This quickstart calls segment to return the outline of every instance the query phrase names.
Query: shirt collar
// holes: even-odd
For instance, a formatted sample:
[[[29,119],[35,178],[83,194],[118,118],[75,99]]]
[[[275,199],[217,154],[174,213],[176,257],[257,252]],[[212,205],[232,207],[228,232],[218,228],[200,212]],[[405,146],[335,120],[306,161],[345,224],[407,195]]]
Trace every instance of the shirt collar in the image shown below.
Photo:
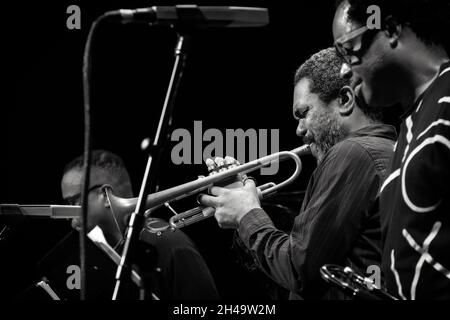
[[[434,80],[420,95],[412,106],[411,106],[400,116],[401,120],[405,120],[408,116],[412,114],[414,110],[416,110],[419,104],[422,100],[425,95],[436,82],[437,79],[438,81],[439,76],[446,68],[450,67],[450,61],[447,61],[441,65],[439,70],[438,75]]]
[[[370,136],[375,137],[379,137],[393,140],[397,140],[397,133],[395,127],[390,125],[384,124],[373,124],[366,126],[350,133],[347,138],[353,137]]]

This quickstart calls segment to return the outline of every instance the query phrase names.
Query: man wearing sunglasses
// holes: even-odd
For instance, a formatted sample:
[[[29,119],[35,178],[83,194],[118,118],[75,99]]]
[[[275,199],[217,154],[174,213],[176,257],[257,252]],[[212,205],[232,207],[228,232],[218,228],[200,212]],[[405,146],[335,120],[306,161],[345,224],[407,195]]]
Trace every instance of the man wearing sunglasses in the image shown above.
[[[156,275],[152,290],[161,300],[214,300],[219,298],[213,279],[205,262],[193,243],[181,230],[169,231],[158,234],[152,231],[149,226],[161,226],[165,223],[159,219],[148,218],[140,235],[140,243],[138,247],[144,251],[148,249],[156,252]],[[103,150],[94,150],[92,156],[91,178],[88,199],[88,215],[87,224],[88,232],[97,226],[102,230],[108,244],[120,254],[124,240],[124,234],[131,212],[122,212],[112,207],[109,198],[112,192],[116,197],[129,198],[133,197],[130,177],[121,158],[111,152]],[[82,175],[83,157],[78,157],[72,161],[65,167],[63,177],[61,182],[62,196],[69,205],[80,205],[80,191],[83,174]],[[72,220],[72,226],[78,230],[79,220]]]
[[[338,5],[333,24],[335,46],[344,60],[351,65],[351,71],[363,80],[355,92],[371,106],[389,107],[396,104],[401,104],[404,110],[401,128],[394,156],[385,181],[381,188],[380,203],[380,213],[382,221],[383,241],[382,269],[386,277],[387,291],[401,299],[450,299],[450,98],[450,63],[445,47],[448,36],[450,17],[450,0],[344,0]],[[366,27],[367,9],[371,4],[380,7],[382,25],[380,30],[370,30]]]

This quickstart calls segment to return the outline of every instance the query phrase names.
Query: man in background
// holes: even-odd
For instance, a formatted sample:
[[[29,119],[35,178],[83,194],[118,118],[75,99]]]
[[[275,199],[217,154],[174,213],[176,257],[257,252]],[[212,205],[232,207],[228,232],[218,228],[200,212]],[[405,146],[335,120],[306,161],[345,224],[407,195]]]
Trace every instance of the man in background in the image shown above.
[[[205,300],[218,299],[218,294],[211,274],[205,262],[193,243],[181,230],[167,231],[160,234],[152,231],[151,226],[162,226],[166,222],[148,217],[140,236],[140,249],[149,248],[155,252],[156,262],[156,274],[152,290],[161,300]],[[131,212],[123,212],[112,206],[109,198],[111,193],[120,198],[129,198],[133,197],[130,177],[121,158],[111,152],[103,150],[95,150],[92,155],[90,184],[88,198],[88,215],[87,224],[88,232],[97,226],[101,229],[108,244],[120,254],[124,240],[124,234]],[[69,205],[80,205],[80,193],[83,177],[82,169],[83,163],[83,157],[78,157],[72,161],[65,167],[61,183],[62,196]],[[72,226],[77,229],[79,220],[72,220]],[[101,188],[108,185],[107,189]]]

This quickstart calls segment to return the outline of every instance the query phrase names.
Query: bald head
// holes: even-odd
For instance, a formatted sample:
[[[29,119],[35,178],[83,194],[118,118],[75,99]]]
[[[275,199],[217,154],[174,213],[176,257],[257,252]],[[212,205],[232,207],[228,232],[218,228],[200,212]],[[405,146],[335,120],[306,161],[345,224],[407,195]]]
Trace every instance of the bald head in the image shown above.
[[[101,187],[108,184],[112,189],[114,195],[121,198],[132,198],[132,188],[130,178],[128,173],[121,158],[111,152],[102,150],[95,150],[92,155],[90,181],[88,197],[88,217],[87,226],[89,231],[96,226],[100,226],[108,239],[111,235],[118,234],[114,238],[120,238],[121,229],[123,226],[123,222],[120,217],[113,218],[114,214],[110,206],[109,200],[105,193]],[[84,178],[83,168],[83,157],[81,156],[72,161],[66,166],[61,182],[61,186],[62,196],[69,205],[81,205],[81,189]],[[79,228],[79,221],[75,218],[71,224],[75,228]],[[118,242],[116,239],[112,243]]]
[[[115,195],[121,197],[127,198],[132,197],[132,187],[130,178],[123,161],[119,156],[111,152],[103,150],[94,150],[92,153],[91,165],[90,188],[99,185],[103,185],[107,184],[111,186]],[[83,157],[79,156],[68,164],[65,168],[61,183],[62,194],[64,199],[73,198],[79,194],[83,179],[83,174],[82,170],[83,164]]]

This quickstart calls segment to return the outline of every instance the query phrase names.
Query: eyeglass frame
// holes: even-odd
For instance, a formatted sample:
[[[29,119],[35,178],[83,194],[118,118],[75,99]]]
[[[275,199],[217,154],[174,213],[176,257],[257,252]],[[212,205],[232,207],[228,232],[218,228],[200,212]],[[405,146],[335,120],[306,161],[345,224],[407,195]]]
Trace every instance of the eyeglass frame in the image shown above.
[[[334,47],[339,56],[348,64],[351,65],[352,63],[348,56],[350,56],[349,51],[351,51],[351,53],[356,54],[361,51],[363,46],[362,40],[361,38],[360,44],[360,48],[356,50],[351,49],[351,50],[346,49],[343,47],[343,43],[344,44],[359,37],[360,37],[368,31],[372,31],[377,30],[378,32],[378,29],[369,29],[366,25],[361,27],[353,30],[348,33],[345,34],[338,38],[334,43]]]
[[[80,205],[81,195],[81,193],[78,193],[65,199],[63,200],[69,205]],[[100,188],[104,186],[106,184],[96,184],[92,186],[87,190],[87,192],[88,194],[94,190]]]

